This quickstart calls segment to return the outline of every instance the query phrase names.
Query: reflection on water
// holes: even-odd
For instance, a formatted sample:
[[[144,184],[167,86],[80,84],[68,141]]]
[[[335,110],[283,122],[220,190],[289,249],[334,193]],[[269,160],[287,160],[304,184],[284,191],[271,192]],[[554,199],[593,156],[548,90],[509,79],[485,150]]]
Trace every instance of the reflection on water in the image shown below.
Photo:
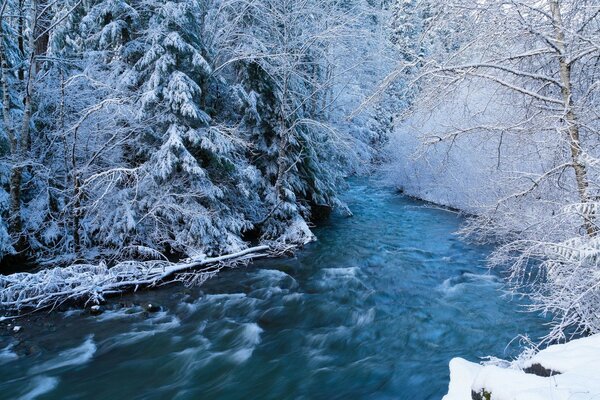
[[[542,319],[523,313],[517,301],[502,295],[502,281],[483,267],[488,249],[466,244],[453,235],[461,221],[455,214],[421,207],[417,203],[366,182],[355,182],[346,197],[355,215],[351,218],[336,217],[315,232],[321,238],[293,259],[263,261],[254,266],[226,272],[199,288],[173,287],[116,299],[128,305],[97,317],[77,312],[50,315],[27,327],[18,339],[0,336],[0,397],[30,399],[353,399],[440,399],[447,389],[449,361],[454,355],[474,359],[488,355],[510,357],[519,349],[505,346],[520,332],[536,336],[543,332]],[[162,312],[148,314],[138,305],[150,302],[162,305]]]

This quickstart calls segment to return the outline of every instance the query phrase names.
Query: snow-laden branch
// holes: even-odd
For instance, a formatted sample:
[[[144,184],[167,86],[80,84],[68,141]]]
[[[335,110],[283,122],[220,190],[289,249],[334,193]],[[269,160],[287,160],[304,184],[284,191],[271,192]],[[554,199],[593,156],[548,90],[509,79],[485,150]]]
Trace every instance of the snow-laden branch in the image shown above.
[[[36,310],[55,307],[66,302],[78,302],[98,304],[108,296],[142,288],[152,287],[164,283],[180,281],[192,281],[201,283],[212,277],[223,268],[245,263],[256,258],[268,256],[271,248],[265,245],[261,245],[230,254],[212,258],[186,260],[178,263],[171,263],[164,261],[154,261],[140,262],[134,261],[122,262],[111,268],[102,263],[98,265],[75,265],[64,268],[59,267],[40,271],[35,273],[19,273],[0,277],[0,308],[9,312],[17,312],[23,310]],[[195,272],[190,276],[184,277],[179,275],[187,271]]]

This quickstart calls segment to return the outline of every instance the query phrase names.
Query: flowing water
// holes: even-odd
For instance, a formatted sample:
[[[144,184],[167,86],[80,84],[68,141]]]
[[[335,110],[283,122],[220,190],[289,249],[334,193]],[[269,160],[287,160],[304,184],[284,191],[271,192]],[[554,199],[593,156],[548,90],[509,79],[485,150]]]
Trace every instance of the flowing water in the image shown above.
[[[462,220],[451,212],[429,208],[365,181],[354,182],[345,197],[355,214],[353,218],[335,217],[315,231],[320,240],[290,259],[262,261],[242,269],[228,271],[199,288],[172,287],[124,297],[118,301],[128,305],[95,317],[76,310],[34,318],[20,333],[0,336],[0,399],[418,399],[440,399],[446,391],[449,379],[448,362],[456,355],[474,360],[487,355],[511,357],[519,350],[517,344],[506,345],[519,334],[540,335],[544,320],[523,312],[520,302],[502,294],[502,280],[486,270],[484,260],[490,249],[467,244],[454,235]],[[139,305],[152,302],[163,306],[159,313],[146,313]]]

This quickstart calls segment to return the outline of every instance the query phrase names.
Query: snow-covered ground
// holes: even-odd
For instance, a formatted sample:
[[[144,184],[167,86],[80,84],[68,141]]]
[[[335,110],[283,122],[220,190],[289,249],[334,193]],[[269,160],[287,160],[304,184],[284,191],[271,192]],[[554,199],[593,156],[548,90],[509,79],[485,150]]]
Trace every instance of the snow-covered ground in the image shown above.
[[[495,365],[481,365],[458,358],[453,359],[450,363],[451,380],[448,393],[442,400],[468,400],[474,398],[493,400],[587,400],[600,399],[600,334],[549,347],[526,360],[508,363],[503,367]],[[553,375],[551,376],[537,376],[531,370],[541,375]]]

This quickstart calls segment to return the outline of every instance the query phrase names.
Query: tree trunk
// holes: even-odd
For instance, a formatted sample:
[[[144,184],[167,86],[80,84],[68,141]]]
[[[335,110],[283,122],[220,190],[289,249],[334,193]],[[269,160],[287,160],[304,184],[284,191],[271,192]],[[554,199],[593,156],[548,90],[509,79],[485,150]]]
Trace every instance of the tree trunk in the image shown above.
[[[559,51],[558,58],[562,88],[562,95],[565,108],[565,116],[566,128],[573,166],[575,173],[576,184],[580,202],[586,205],[590,200],[588,192],[588,180],[586,167],[581,160],[582,151],[580,139],[580,132],[574,105],[571,75],[571,67],[566,55],[565,34],[563,28],[563,22],[559,2],[558,0],[550,0],[550,5],[555,31],[555,35],[556,45]],[[583,227],[589,236],[593,236],[597,233],[597,229],[594,223],[593,218],[588,212],[583,215],[584,221]]]
[[[9,140],[11,154],[15,155],[17,144],[14,129],[10,112],[11,106],[7,74],[9,67],[8,63],[4,54],[6,54],[4,47],[4,39],[3,41],[4,33],[2,27],[2,19],[0,16],[0,83],[3,95],[2,101],[3,105],[3,124]]]
[[[21,56],[23,59],[25,54],[24,41],[24,29],[25,21],[23,13],[23,0],[19,0],[19,8],[18,31],[18,48]],[[18,71],[18,78],[21,83],[25,80],[25,72],[23,64],[20,64]]]
[[[73,135],[71,153],[72,188],[72,194],[73,198],[72,201],[71,216],[73,240],[73,249],[75,257],[78,257],[80,249],[80,233],[79,235],[80,219],[81,196],[79,170],[78,172],[76,152],[78,135],[79,125],[74,130]]]
[[[74,251],[75,258],[79,257],[81,246],[80,232],[79,231],[80,225],[80,221],[81,193],[79,177],[78,171],[74,169],[73,186],[73,196],[74,196],[72,212],[72,223]]]
[[[34,0],[31,18],[34,26],[28,30],[28,38],[27,48],[29,59],[28,73],[25,77],[24,95],[23,104],[24,104],[20,138],[11,137],[11,151],[14,164],[12,168],[10,182],[10,213],[11,217],[10,226],[11,234],[16,241],[15,249],[19,252],[25,251],[26,242],[23,232],[23,225],[21,212],[23,168],[27,160],[31,142],[31,126],[33,83],[36,77],[35,50],[35,39],[34,34],[37,9],[37,2]]]
[[[22,226],[20,205],[21,199],[21,190],[22,172],[19,163],[19,156],[20,150],[18,141],[15,132],[11,114],[11,102],[9,94],[9,87],[7,73],[9,66],[6,57],[2,56],[6,53],[4,47],[4,33],[2,29],[2,18],[0,18],[0,83],[2,87],[3,97],[3,124],[8,137],[11,157],[14,164],[11,173],[9,182],[10,190],[10,209],[9,232],[13,239],[17,239],[14,246],[17,251],[21,251],[24,247],[22,237]]]
[[[289,118],[292,117],[287,109],[289,77],[289,71],[285,66],[282,81],[282,90],[280,102],[280,128],[279,126],[280,133],[277,162],[278,170],[275,186],[277,196],[278,204],[284,203],[282,202],[288,199],[284,192],[283,185],[288,166],[286,161],[287,155],[287,150],[289,143],[289,137],[292,133],[289,127]],[[284,54],[288,54],[289,42],[289,33],[287,23],[287,15],[282,24],[282,35],[283,49]],[[288,10],[288,3],[286,2],[284,8],[287,13]]]

